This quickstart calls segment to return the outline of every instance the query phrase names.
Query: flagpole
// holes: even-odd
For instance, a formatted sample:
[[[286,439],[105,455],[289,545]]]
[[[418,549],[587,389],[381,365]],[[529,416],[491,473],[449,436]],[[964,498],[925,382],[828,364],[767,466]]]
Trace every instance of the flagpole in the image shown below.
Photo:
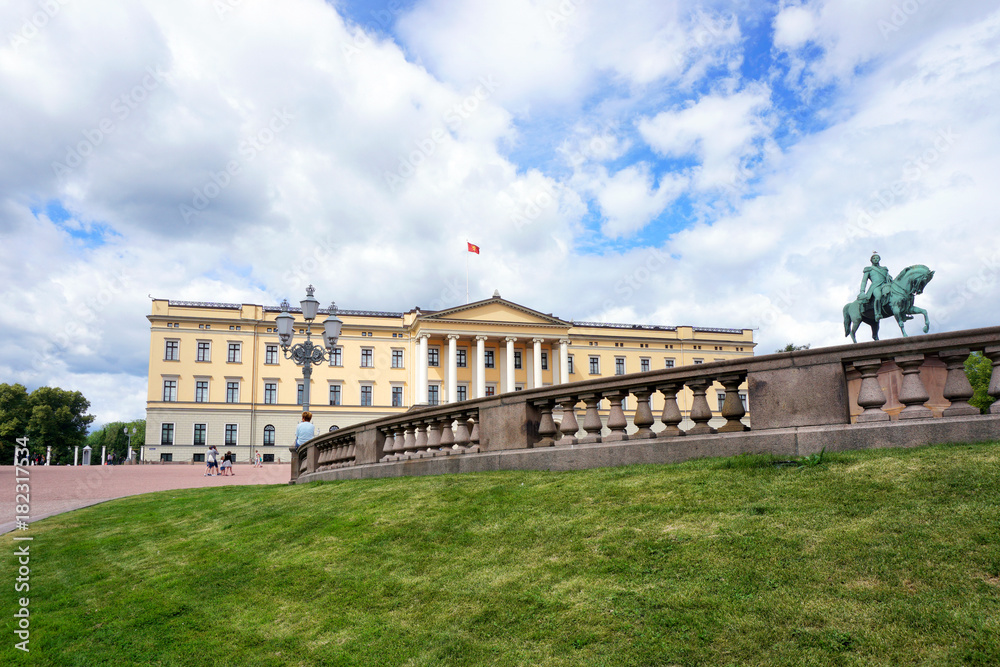
[[[467,242],[466,262],[467,274],[467,299],[466,303],[468,304],[470,302],[469,299],[469,262],[468,241]]]

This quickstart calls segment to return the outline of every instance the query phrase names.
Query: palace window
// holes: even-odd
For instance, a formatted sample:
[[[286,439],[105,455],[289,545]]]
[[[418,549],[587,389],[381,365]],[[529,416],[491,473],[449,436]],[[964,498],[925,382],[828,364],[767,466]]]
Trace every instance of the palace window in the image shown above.
[[[650,371],[650,358],[640,358],[640,372],[646,372]]]
[[[467,400],[468,396],[468,389],[467,385],[459,385],[457,388],[457,395],[456,397],[458,401],[463,401]]]
[[[174,423],[161,423],[161,445],[173,445],[174,441]]]
[[[225,424],[225,446],[237,446],[238,440],[238,424]]]
[[[484,352],[485,368],[495,368],[495,354],[494,350],[485,350]]]
[[[590,375],[600,375],[600,358],[597,356],[590,356],[589,359]]]
[[[279,363],[278,350],[278,345],[274,344],[266,344],[265,351],[265,364],[271,365],[275,365]]]
[[[374,368],[373,357],[373,348],[367,347],[361,349],[361,367],[368,368]]]
[[[193,437],[193,444],[203,446],[206,444],[207,430],[207,424],[201,423],[194,424]]]
[[[456,350],[457,356],[457,362],[456,366],[459,368],[467,368],[467,350],[464,348],[459,348]]]
[[[495,393],[496,389],[495,384],[490,384],[485,387],[485,395],[488,396],[495,396]]]
[[[208,402],[209,382],[206,380],[196,380],[195,402]]]
[[[519,350],[514,350],[514,369],[522,369],[522,352]]]
[[[273,446],[275,443],[275,427],[272,425],[266,425],[263,432],[263,445],[268,446]]]
[[[625,357],[615,357],[615,375],[623,375],[626,373],[625,362]]]
[[[401,407],[404,405],[403,400],[403,386],[391,386],[391,405],[394,407]]]
[[[338,367],[342,367],[343,363],[342,359],[343,357],[343,350],[342,346],[335,346],[332,350],[330,357],[330,366]]]
[[[341,386],[338,384],[331,384],[329,388],[329,404],[332,406],[337,406],[341,405]]]
[[[211,345],[210,341],[198,341],[197,346],[197,352],[196,361],[201,362],[210,362],[211,353]]]
[[[304,383],[299,382],[301,383],[297,383],[297,402],[296,404],[300,406],[304,404],[304,397],[305,387]]]
[[[428,367],[438,367],[440,364],[440,349],[437,347],[428,347]]]
[[[228,343],[228,348],[227,363],[241,363],[241,343]]]
[[[440,390],[438,385],[428,385],[428,401],[429,405],[440,405]]]
[[[171,361],[179,361],[179,340],[166,340],[165,345],[164,360]]]
[[[392,349],[391,366],[393,368],[404,368],[404,351],[401,349]]]
[[[568,374],[575,374],[574,367],[574,356],[571,354],[567,356],[568,365],[567,363],[568,370]]]
[[[372,406],[372,385],[362,385],[360,388],[360,400],[362,406]]]
[[[548,370],[548,352],[540,352],[541,360],[541,370]]]
[[[264,388],[264,403],[271,405],[277,404],[277,383],[265,383]]]
[[[239,403],[239,381],[229,381],[227,384],[226,403]]]
[[[675,366],[675,360],[672,358],[665,358],[665,368],[674,368]]]
[[[177,380],[165,380],[163,384],[163,401],[168,402],[173,402],[177,401]]]

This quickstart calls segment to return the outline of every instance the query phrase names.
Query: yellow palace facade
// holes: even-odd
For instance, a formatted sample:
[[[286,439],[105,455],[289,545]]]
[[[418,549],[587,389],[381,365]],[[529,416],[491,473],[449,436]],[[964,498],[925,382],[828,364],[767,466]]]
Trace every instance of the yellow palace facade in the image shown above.
[[[495,293],[492,298],[443,310],[396,312],[338,310],[343,328],[330,362],[314,366],[309,393],[316,433],[403,411],[415,405],[451,402],[541,386],[753,355],[752,330],[566,321],[505,300]],[[214,444],[221,452],[232,451],[241,462],[260,452],[267,461],[286,461],[301,414],[304,390],[301,367],[286,359],[280,347],[275,320],[279,306],[152,300],[146,439],[141,458],[146,461],[202,461],[207,447]],[[298,309],[291,309],[296,318],[293,343],[303,341],[306,325]],[[323,310],[312,325],[313,342],[321,345]],[[679,397],[682,412],[691,404],[682,393]]]

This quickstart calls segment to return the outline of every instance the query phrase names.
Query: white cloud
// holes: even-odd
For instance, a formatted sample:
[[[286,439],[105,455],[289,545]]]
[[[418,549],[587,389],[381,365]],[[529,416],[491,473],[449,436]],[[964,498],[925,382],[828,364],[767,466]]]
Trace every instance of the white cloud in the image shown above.
[[[680,195],[687,183],[687,179],[681,176],[665,175],[656,186],[647,165],[637,163],[610,176],[602,168],[599,182],[593,185],[604,219],[600,230],[605,236],[614,239],[628,236],[642,229]]]
[[[729,95],[707,95],[677,111],[664,111],[651,118],[640,119],[638,127],[644,140],[660,154],[674,157],[695,156],[700,165],[693,183],[701,190],[726,186],[738,186],[745,178],[742,166],[745,160],[761,153],[764,140],[768,139],[771,125],[768,114],[771,108],[770,92],[765,86],[755,84],[743,91]]]

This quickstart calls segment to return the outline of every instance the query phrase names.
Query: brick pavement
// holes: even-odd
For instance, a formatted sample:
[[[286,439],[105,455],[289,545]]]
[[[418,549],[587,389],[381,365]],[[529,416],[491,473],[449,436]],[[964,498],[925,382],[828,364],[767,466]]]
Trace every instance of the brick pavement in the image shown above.
[[[46,517],[114,499],[154,491],[229,485],[287,484],[290,477],[289,464],[266,464],[260,469],[248,464],[234,465],[235,476],[204,477],[205,466],[200,464],[91,466],[29,466],[30,502],[30,521],[36,521]],[[0,535],[15,529],[16,482],[14,466],[0,466]]]

